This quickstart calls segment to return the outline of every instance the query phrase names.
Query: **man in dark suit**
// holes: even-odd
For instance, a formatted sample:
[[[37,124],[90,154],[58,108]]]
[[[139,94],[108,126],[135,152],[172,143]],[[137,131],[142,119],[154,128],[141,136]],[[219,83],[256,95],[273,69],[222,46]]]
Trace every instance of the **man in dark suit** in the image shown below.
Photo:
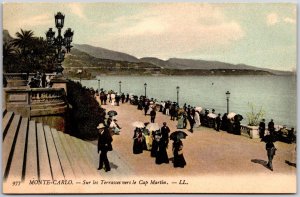
[[[265,133],[265,119],[262,119],[262,120],[259,125],[259,132],[260,138],[263,138]]]
[[[111,136],[107,127],[102,123],[100,123],[97,128],[98,130],[99,128],[98,143],[98,154],[100,150],[101,151],[99,161],[99,165],[98,170],[101,170],[103,167],[103,163],[105,166],[105,171],[107,172],[111,170],[108,158],[107,157],[107,152],[112,150],[112,144],[111,144],[113,140]]]
[[[273,119],[271,119],[271,120],[268,124],[268,129],[270,134],[273,134],[275,130]]]
[[[193,132],[193,127],[195,123],[194,116],[193,116],[191,111],[189,115],[188,113],[188,119],[190,126],[189,132],[190,131],[192,134]]]
[[[169,135],[170,131],[169,127],[168,127],[166,122],[163,122],[163,127],[161,129],[162,138],[160,139],[163,140],[165,142],[165,146],[167,147],[169,142]]]
[[[220,112],[216,118],[216,122],[215,120],[216,125],[215,129],[217,130],[215,131],[219,131],[221,123],[221,115]]]
[[[154,108],[153,108],[150,113],[151,121],[151,123],[154,123],[155,121],[156,113]]]

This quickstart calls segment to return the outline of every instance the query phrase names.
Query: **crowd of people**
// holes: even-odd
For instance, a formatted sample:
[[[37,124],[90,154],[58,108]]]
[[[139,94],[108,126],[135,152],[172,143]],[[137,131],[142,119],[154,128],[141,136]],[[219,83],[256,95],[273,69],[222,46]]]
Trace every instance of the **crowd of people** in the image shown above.
[[[193,129],[202,126],[213,128],[218,132],[222,130],[232,134],[241,135],[241,124],[242,116],[238,114],[230,116],[230,114],[224,113],[222,117],[220,113],[217,114],[214,109],[210,110],[205,108],[203,111],[201,107],[193,107],[185,103],[181,109],[177,102],[165,101],[157,102],[157,100],[152,98],[150,99],[144,96],[138,96],[126,94],[121,94],[111,91],[107,93],[101,89],[100,93],[96,92],[99,96],[101,105],[106,105],[107,103],[118,106],[120,102],[125,103],[131,102],[129,104],[137,105],[137,109],[142,111],[145,116],[150,115],[150,122],[146,122],[143,126],[136,127],[133,134],[133,154],[140,154],[144,151],[151,151],[151,157],[155,157],[155,164],[169,163],[169,158],[167,153],[167,149],[169,144],[169,136],[170,130],[165,121],[162,127],[157,129],[151,130],[146,127],[150,124],[156,124],[155,120],[157,112],[160,112],[170,117],[170,120],[177,121],[177,129],[186,129],[189,124],[189,131],[193,133]],[[267,167],[271,170],[273,170],[272,162],[276,149],[273,143],[276,139],[274,123],[272,119],[268,125],[268,129],[266,129],[265,121],[263,118],[259,126],[259,134],[262,140],[266,142],[266,147],[268,159]],[[174,155],[173,163],[174,167],[184,167],[186,164],[183,154],[183,144],[180,138],[175,138],[172,147],[173,157]],[[121,127],[117,124],[117,120],[110,116],[107,120],[107,129],[110,134],[119,134]],[[282,132],[287,132],[287,136],[291,138],[290,142],[295,141],[294,129],[288,130],[284,127]],[[107,156],[102,156],[102,163],[106,160]],[[98,168],[101,168],[100,163]]]
[[[28,83],[28,86],[30,86],[30,88],[40,88],[51,87],[51,82],[50,84],[51,78],[50,76],[45,74],[45,73],[36,72],[34,76],[32,77]]]
[[[102,105],[106,105],[108,103],[115,106],[119,106],[121,101],[122,104],[129,101],[129,94],[125,95],[124,93],[119,94],[118,92],[115,92],[111,90],[106,93],[102,88],[100,91],[96,90],[96,95],[99,96],[101,106]]]
[[[134,142],[133,143],[133,154],[141,154],[144,150],[151,152],[150,156],[155,158],[155,163],[159,165],[163,163],[169,164],[169,158],[167,152],[169,145],[169,136],[170,130],[165,121],[162,127],[158,129],[154,129],[152,130],[147,127],[149,123],[144,123],[144,127],[140,126],[135,128],[133,138]],[[183,154],[182,149],[183,151],[183,144],[180,138],[178,136],[174,141],[172,146],[173,158],[173,164],[174,168],[179,167],[183,168],[186,164]]]

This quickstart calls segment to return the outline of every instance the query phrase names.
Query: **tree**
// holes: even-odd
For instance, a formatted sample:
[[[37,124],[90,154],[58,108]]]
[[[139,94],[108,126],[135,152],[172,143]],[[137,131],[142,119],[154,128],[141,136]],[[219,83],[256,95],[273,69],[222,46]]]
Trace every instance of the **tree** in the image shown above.
[[[33,35],[34,35],[33,31],[29,30],[25,30],[21,29],[21,32],[17,32],[16,34],[17,38],[13,39],[12,42],[13,45],[21,49],[21,53],[24,55],[28,53],[29,50],[32,45],[33,39]]]
[[[53,72],[54,67],[55,63],[55,48],[52,46],[47,44],[46,40],[41,37],[34,37],[33,31],[29,30],[25,30],[21,29],[21,31],[16,33],[16,38],[12,39],[11,43],[4,46],[5,51],[3,55],[4,57],[4,72],[34,72],[38,71],[43,72]]]
[[[13,66],[16,61],[16,55],[15,51],[16,52],[14,47],[12,43],[8,42],[7,42],[3,44],[3,68],[4,72],[10,72],[11,68],[12,70],[12,64]]]

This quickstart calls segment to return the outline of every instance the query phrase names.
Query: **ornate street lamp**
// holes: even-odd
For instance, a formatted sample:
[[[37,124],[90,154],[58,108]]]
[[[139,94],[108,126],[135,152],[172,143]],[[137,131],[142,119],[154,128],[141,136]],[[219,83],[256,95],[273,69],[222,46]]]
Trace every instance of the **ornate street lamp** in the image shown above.
[[[176,87],[177,93],[177,103],[179,106],[179,91],[180,87],[178,86]]]
[[[59,29],[63,28],[64,24],[64,20],[65,16],[60,12],[58,12],[56,16],[55,14],[55,23],[57,28]]]
[[[100,93],[100,79],[98,79],[98,90]]]
[[[144,84],[145,92],[145,98],[146,96],[147,83]]]
[[[62,76],[63,68],[61,64],[64,60],[65,53],[71,52],[70,51],[72,47],[71,44],[74,33],[70,28],[67,29],[64,34],[64,38],[63,36],[62,38],[61,31],[64,25],[64,20],[65,16],[60,12],[58,12],[55,16],[55,23],[57,30],[58,28],[58,34],[56,38],[55,36],[55,32],[50,27],[49,29],[46,33],[47,43],[50,45],[54,46],[56,50],[56,54],[57,62],[56,69],[57,76]],[[61,50],[63,46],[65,49]]]
[[[123,82],[119,81],[119,92],[121,95],[121,83]]]
[[[81,70],[83,69],[78,69],[77,71],[77,75],[78,73],[80,76],[80,84],[81,82],[81,76],[83,71]]]
[[[226,93],[227,107],[227,115],[229,112],[229,103],[230,93],[228,90]]]

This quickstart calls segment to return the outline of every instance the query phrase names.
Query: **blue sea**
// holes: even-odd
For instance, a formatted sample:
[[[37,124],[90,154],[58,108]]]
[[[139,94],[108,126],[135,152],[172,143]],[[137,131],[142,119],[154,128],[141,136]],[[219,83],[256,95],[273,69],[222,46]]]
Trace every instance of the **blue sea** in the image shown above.
[[[265,112],[265,118],[267,123],[272,117],[276,125],[285,125],[296,128],[297,120],[296,116],[297,112],[297,108],[296,76],[99,76],[94,80],[82,80],[83,85],[89,87],[98,88],[98,79],[100,79],[100,87],[106,90],[114,90],[119,92],[119,81],[121,81],[121,91],[127,93],[132,93],[138,95],[145,95],[144,83],[147,83],[147,96],[150,98],[156,98],[158,101],[165,100],[177,101],[177,92],[176,87],[179,86],[179,102],[181,106],[185,103],[194,106],[201,106],[202,108],[215,109],[217,113],[225,113],[227,109],[226,91],[230,91],[229,106],[229,111],[241,114],[245,119],[241,122],[247,125],[246,113],[251,111],[249,104],[253,104],[258,111],[261,107]]]

